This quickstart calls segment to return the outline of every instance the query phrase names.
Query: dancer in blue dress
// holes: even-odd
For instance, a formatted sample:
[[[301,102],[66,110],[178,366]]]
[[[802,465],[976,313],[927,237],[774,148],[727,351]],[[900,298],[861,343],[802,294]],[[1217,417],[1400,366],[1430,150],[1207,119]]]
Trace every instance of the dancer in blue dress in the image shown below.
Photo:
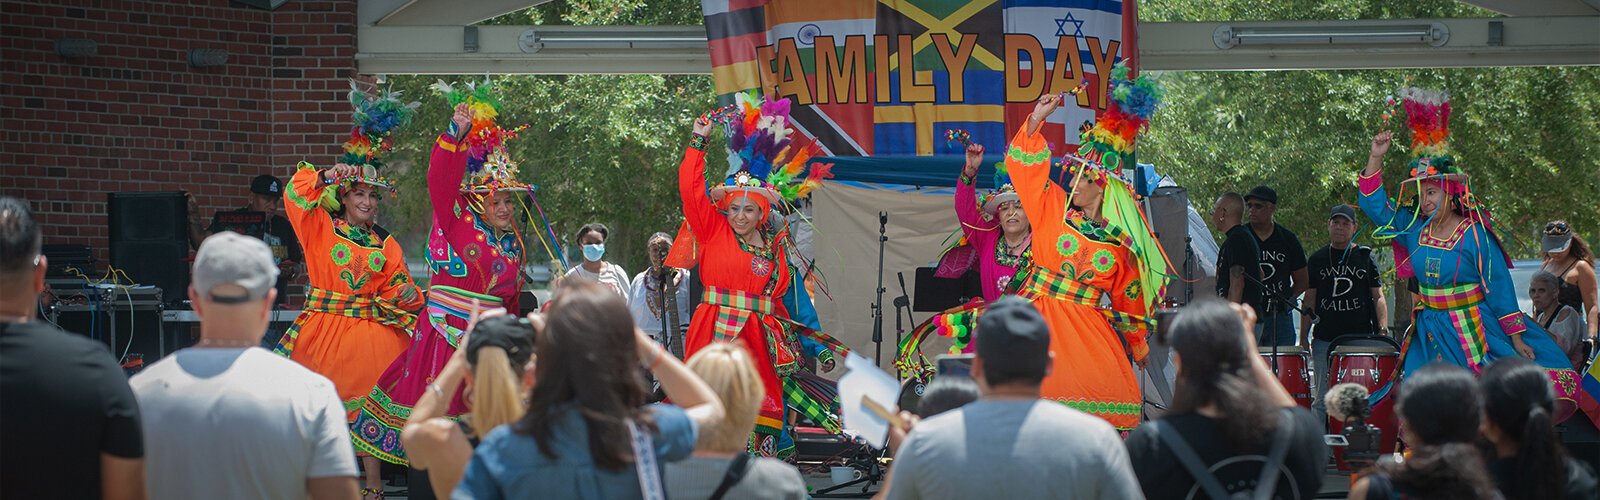
[[[1374,395],[1374,402],[1388,395],[1405,375],[1432,362],[1447,362],[1478,372],[1494,359],[1519,356],[1534,360],[1546,369],[1564,411],[1557,418],[1569,416],[1581,394],[1577,374],[1553,338],[1519,311],[1516,290],[1509,273],[1510,263],[1492,226],[1489,213],[1470,191],[1466,174],[1456,165],[1447,143],[1450,108],[1447,94],[1408,87],[1401,94],[1412,136],[1410,175],[1399,187],[1398,207],[1383,188],[1381,162],[1390,145],[1392,132],[1382,131],[1373,138],[1368,162],[1359,179],[1361,209],[1377,224],[1379,236],[1394,237],[1397,266],[1409,267],[1418,281],[1422,302],[1415,316],[1415,331],[1402,345],[1400,373]]]

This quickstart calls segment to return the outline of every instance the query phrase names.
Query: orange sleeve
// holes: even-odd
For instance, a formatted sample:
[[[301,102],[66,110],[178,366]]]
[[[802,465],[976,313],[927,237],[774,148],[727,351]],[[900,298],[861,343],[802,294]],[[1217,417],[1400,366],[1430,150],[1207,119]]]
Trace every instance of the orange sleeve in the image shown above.
[[[326,186],[321,182],[320,171],[310,163],[301,161],[284,193],[286,218],[290,221],[298,240],[304,245],[314,241],[318,241],[321,236],[331,231],[332,225],[331,217],[321,206],[322,189]]]
[[[1063,217],[1066,200],[1064,190],[1049,179],[1050,153],[1047,142],[1041,133],[1028,134],[1025,123],[1013,139],[1005,156],[1005,163],[1020,201],[1031,225],[1038,227],[1048,221],[1059,221]]]

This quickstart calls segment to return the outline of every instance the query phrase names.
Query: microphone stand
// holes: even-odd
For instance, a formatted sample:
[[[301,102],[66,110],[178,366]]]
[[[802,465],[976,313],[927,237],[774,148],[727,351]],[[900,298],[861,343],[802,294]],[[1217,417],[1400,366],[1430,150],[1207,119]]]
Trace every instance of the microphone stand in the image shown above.
[[[1284,308],[1299,312],[1303,315],[1310,317],[1313,325],[1319,324],[1320,319],[1317,315],[1295,304],[1279,293],[1267,291],[1266,284],[1245,272],[1244,277],[1257,285],[1261,290],[1263,295],[1267,296],[1269,309],[1273,309],[1272,316],[1275,320],[1282,313],[1271,307],[1272,301],[1275,301]],[[1275,376],[1279,375],[1278,357],[1279,353],[1279,343],[1274,337],[1271,348],[1271,368]],[[1298,340],[1298,332],[1294,333]],[[1263,331],[1267,330],[1263,326]]]
[[[872,339],[875,345],[875,353],[874,360],[875,366],[881,366],[881,358],[883,334],[882,301],[885,290],[883,280],[885,249],[885,245],[888,239],[886,235],[886,227],[889,213],[882,211],[878,212],[879,227],[878,275],[875,301],[871,306],[871,310],[874,324],[873,328]]]

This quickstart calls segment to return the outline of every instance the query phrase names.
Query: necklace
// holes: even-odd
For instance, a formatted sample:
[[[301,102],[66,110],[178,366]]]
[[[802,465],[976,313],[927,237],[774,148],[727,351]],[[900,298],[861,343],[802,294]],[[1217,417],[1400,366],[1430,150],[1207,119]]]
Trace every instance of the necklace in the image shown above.
[[[235,339],[211,339],[207,338],[201,340],[194,345],[198,347],[254,347],[260,343],[250,341]]]
[[[995,254],[995,261],[999,266],[1016,268],[1023,264],[1031,261],[1031,246],[1024,242],[1025,247],[1021,255],[1012,255],[1011,248],[1003,236],[997,239],[997,244]]]

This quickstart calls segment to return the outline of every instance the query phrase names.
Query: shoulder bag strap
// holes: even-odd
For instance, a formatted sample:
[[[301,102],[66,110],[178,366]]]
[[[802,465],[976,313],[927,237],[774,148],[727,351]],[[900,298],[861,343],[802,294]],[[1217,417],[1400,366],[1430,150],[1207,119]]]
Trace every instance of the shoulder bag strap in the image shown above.
[[[732,487],[740,482],[747,473],[749,469],[749,463],[750,457],[749,453],[741,452],[731,462],[721,482],[717,487],[709,498],[709,500],[721,500],[724,496]]]
[[[646,432],[641,429],[630,419],[628,425],[631,443],[635,457],[636,472],[639,482],[643,500],[665,500],[665,495],[652,437]]]
[[[1269,500],[1274,493],[1279,476],[1278,472],[1285,459],[1289,444],[1292,439],[1291,428],[1293,424],[1292,415],[1288,409],[1283,409],[1280,413],[1279,424],[1272,437],[1272,444],[1267,460],[1263,465],[1253,496],[1254,500]]]
[[[1166,426],[1160,420],[1147,423],[1153,433],[1157,435],[1158,439],[1169,447],[1182,465],[1203,489],[1209,497],[1216,499],[1226,499],[1231,497],[1226,490],[1209,470],[1206,465],[1182,437],[1173,432],[1164,432]]]

